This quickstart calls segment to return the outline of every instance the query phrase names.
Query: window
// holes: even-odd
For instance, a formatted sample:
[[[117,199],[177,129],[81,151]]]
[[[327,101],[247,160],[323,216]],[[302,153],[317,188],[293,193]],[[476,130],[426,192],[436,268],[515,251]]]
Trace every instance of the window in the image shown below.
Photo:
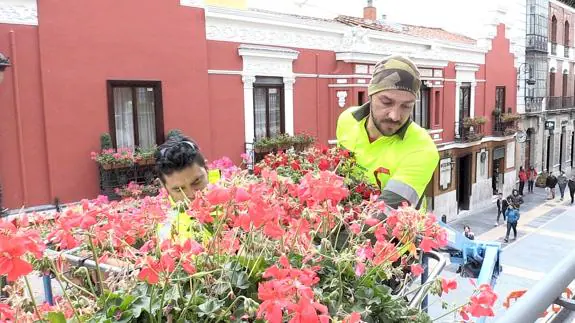
[[[459,103],[460,119],[462,120],[465,118],[470,117],[471,95],[471,84],[469,83],[463,83],[460,87],[460,98]]]
[[[435,125],[440,125],[440,113],[442,106],[441,107],[440,96],[440,92],[438,91],[436,92],[435,93],[435,102],[434,106],[435,118]]]
[[[549,75],[549,95],[550,97],[554,97],[555,95],[555,72],[552,70]]]
[[[264,77],[257,77],[254,86],[254,132],[256,141],[265,137],[272,137],[285,132],[284,125],[284,121],[283,82],[282,78]]]
[[[135,81],[108,81],[109,122],[110,132],[115,147],[120,148],[133,148],[137,147],[146,148],[150,148],[163,141],[163,119],[161,87],[161,82]]]
[[[564,37],[564,45],[565,47],[569,47],[570,29],[570,25],[568,21],[565,22]]]
[[[554,14],[552,17],[551,30],[551,42],[555,44],[557,43],[557,19]]]
[[[426,129],[430,128],[430,124],[429,120],[430,116],[430,88],[428,87],[422,82],[420,90],[420,94],[418,99],[416,101],[413,113],[412,114],[412,118],[417,124]]]
[[[503,112],[505,111],[505,98],[506,90],[505,86],[497,86],[496,89],[496,99],[495,106],[496,110]]]

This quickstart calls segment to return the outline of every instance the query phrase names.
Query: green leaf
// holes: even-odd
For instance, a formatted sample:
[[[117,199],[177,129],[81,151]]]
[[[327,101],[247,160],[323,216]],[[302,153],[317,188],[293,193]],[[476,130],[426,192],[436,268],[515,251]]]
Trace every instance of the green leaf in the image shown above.
[[[66,320],[64,314],[60,312],[49,312],[47,318],[48,316],[48,321],[51,323],[66,323]]]
[[[115,322],[122,323],[129,323],[134,318],[133,313],[132,311],[124,311],[120,317],[120,319]]]
[[[126,295],[122,301],[122,302],[119,307],[123,311],[127,310],[130,306],[136,299],[136,297],[132,295]]]
[[[248,276],[245,272],[241,271],[239,272],[234,272],[231,277],[231,281],[232,285],[240,289],[247,289],[249,286],[249,281]]]
[[[221,308],[224,303],[223,301],[214,299],[211,299],[198,306],[198,307],[200,311],[200,316],[210,316]]]
[[[141,314],[143,310],[145,311],[149,305],[150,301],[150,297],[146,296],[141,296],[136,299],[136,300],[132,305],[133,316],[136,318],[140,317]]]

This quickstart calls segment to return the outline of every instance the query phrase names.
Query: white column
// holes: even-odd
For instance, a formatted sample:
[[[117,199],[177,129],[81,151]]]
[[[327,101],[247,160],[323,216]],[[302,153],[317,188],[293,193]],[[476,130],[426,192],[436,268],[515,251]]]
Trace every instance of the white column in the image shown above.
[[[241,78],[244,84],[244,102],[245,136],[245,143],[253,143],[255,138],[254,129],[254,107],[253,88],[253,84],[255,81],[255,76],[251,75],[245,75]]]
[[[456,82],[455,95],[455,137],[459,139],[460,133],[459,135],[460,110],[459,112],[460,92],[461,82]]]
[[[285,127],[285,131],[287,134],[294,135],[294,96],[293,85],[295,82],[295,76],[290,76],[288,77],[283,77],[284,89],[284,115],[285,119],[284,121]]]
[[[475,114],[475,95],[476,91],[475,91],[477,83],[478,82],[471,82],[470,105],[470,117],[473,118],[474,118]]]

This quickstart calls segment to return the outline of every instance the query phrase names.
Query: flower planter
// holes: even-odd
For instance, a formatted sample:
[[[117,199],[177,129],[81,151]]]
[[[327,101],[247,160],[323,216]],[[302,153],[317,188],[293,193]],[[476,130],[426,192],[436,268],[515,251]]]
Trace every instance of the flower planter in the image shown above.
[[[102,166],[100,169],[100,194],[107,196],[111,200],[119,200],[122,198],[116,193],[116,189],[125,188],[131,181],[140,185],[151,185],[157,176],[153,165],[145,165],[133,164],[135,165],[128,166],[114,165],[114,167],[110,169],[106,169]]]

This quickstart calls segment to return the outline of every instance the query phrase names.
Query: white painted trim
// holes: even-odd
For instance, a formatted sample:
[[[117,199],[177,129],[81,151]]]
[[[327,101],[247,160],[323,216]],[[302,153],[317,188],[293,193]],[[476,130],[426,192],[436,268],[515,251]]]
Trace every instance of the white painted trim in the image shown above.
[[[331,145],[337,145],[338,142],[337,139],[330,139],[332,140],[328,140],[328,144]]]
[[[355,87],[362,88],[366,88],[370,85],[368,84],[353,84],[349,83],[351,84],[328,84],[328,87],[331,88],[348,88]]]
[[[251,45],[241,44],[238,49],[238,54],[243,57],[244,56],[271,58],[291,60],[297,59],[299,53],[298,51],[286,48],[267,46]]]
[[[354,51],[343,51],[341,52],[336,52],[336,60],[340,60],[349,63],[372,64],[377,64],[386,56],[381,54],[375,53],[370,53]],[[448,66],[449,61],[445,60],[429,58],[425,58],[411,57],[416,66],[421,67],[430,67],[443,68]],[[391,49],[387,54],[389,55],[393,53]]]
[[[38,26],[38,14],[36,2],[28,4],[18,4],[4,3],[0,4],[0,24],[28,25]]]
[[[445,131],[443,130],[445,129],[429,129],[427,130],[429,134],[439,134]]]
[[[208,70],[208,74],[225,75],[242,75],[242,71],[226,70]]]
[[[460,135],[459,131],[460,113],[460,109],[459,105],[460,99],[460,92],[461,82],[457,81],[459,82],[456,82],[455,93],[454,110],[455,108],[455,121],[454,128],[455,137],[459,137]]]
[[[256,76],[267,76],[282,77],[284,85],[284,116],[285,132],[290,135],[294,135],[294,91],[293,86],[295,79],[293,72],[293,62],[297,57],[300,52],[287,48],[241,44],[238,49],[238,53],[242,58],[243,62],[242,79],[244,83],[244,106],[245,128],[245,142],[254,142],[255,137],[254,128],[254,107],[253,84],[256,80]]]
[[[515,134],[510,136],[502,137],[493,137],[491,136],[482,138],[480,141],[478,141],[467,143],[458,143],[452,142],[443,144],[442,146],[438,147],[438,151],[443,151],[451,149],[457,149],[466,148],[482,144],[488,142],[501,142],[509,140],[515,138]]]
[[[309,78],[316,78],[319,76],[316,74],[312,74],[298,73],[294,73],[295,78],[296,77]]]
[[[457,71],[466,71],[475,72],[479,71],[480,67],[479,65],[473,64],[456,64],[455,69]]]
[[[458,82],[456,81],[465,82],[472,82],[470,81],[465,81],[465,80],[463,81],[455,79],[444,79],[445,82]],[[479,79],[475,79],[474,82],[486,82],[486,80]]]
[[[388,54],[400,53],[416,58],[434,60],[430,64],[436,65],[437,61],[452,61],[461,63],[484,64],[487,48],[481,44],[471,45],[454,42],[439,41],[400,33],[384,32],[353,27],[334,21],[325,19],[299,18],[295,16],[266,12],[207,6],[206,11],[206,36],[207,40],[266,45],[295,48],[302,48],[337,52],[366,53],[373,53],[379,56],[375,63]]]
[[[477,83],[476,82],[472,82],[471,84],[470,103],[470,116],[471,118],[475,117],[475,105],[476,87]]]

